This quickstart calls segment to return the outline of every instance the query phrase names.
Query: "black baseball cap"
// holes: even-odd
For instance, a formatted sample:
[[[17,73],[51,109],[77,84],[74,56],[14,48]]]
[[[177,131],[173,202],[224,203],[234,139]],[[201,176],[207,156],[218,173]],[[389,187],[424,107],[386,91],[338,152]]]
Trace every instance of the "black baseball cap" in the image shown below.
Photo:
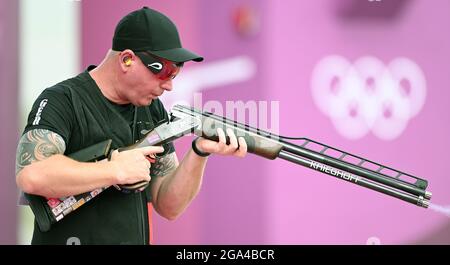
[[[194,61],[198,62],[203,61],[203,57],[182,47],[178,32],[174,23],[165,15],[148,7],[144,7],[130,13],[121,19],[116,27],[113,38],[112,49],[116,51],[122,51],[126,49],[132,50],[136,52],[145,51],[162,58],[178,63],[189,61]]]

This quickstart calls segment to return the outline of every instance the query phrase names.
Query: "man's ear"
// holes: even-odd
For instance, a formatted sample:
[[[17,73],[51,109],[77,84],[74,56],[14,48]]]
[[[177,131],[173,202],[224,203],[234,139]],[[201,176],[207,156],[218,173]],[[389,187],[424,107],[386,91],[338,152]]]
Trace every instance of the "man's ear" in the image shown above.
[[[133,51],[127,49],[127,50],[122,51],[119,55],[119,57],[120,63],[122,67],[121,68],[126,71],[126,68],[130,67],[132,65],[133,61],[133,59],[135,55]]]

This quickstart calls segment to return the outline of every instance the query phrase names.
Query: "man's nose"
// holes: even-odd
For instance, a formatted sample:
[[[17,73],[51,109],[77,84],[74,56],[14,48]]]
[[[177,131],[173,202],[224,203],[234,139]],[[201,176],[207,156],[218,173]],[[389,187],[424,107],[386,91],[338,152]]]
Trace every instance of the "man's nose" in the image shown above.
[[[170,77],[169,79],[162,82],[161,86],[164,90],[171,91],[173,88],[172,80]]]

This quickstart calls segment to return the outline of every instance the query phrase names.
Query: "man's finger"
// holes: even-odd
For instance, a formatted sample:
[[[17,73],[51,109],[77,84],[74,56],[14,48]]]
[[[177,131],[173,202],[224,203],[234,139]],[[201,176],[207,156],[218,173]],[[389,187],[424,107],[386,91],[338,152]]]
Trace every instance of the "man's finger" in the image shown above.
[[[164,151],[164,148],[161,146],[146,146],[148,147],[144,147],[136,149],[142,152],[142,154],[147,155],[158,153],[160,153]]]
[[[247,151],[247,145],[245,139],[243,137],[239,137],[238,140],[239,144],[239,148],[236,152],[235,154],[240,157],[244,157],[246,155]]]
[[[228,128],[227,129],[227,135],[229,136],[230,140],[230,147],[235,150],[238,149],[239,145],[238,147],[238,141],[232,129]]]
[[[226,137],[224,132],[222,128],[217,128],[217,132],[219,140],[219,143],[223,145],[226,145]]]

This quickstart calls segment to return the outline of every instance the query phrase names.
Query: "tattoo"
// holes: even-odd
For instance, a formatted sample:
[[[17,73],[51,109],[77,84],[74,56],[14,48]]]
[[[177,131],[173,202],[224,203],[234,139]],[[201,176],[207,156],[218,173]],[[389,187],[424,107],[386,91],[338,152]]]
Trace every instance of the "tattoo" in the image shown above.
[[[53,155],[58,154],[63,154],[66,147],[63,138],[59,135],[49,130],[43,129],[35,129],[29,131],[22,136],[19,142],[16,155],[16,174],[26,166],[30,164],[35,161],[43,160]]]
[[[175,152],[169,154],[162,157],[156,157],[156,161],[155,163],[151,165],[150,173],[151,177],[160,177],[165,176],[177,168],[176,156]]]

